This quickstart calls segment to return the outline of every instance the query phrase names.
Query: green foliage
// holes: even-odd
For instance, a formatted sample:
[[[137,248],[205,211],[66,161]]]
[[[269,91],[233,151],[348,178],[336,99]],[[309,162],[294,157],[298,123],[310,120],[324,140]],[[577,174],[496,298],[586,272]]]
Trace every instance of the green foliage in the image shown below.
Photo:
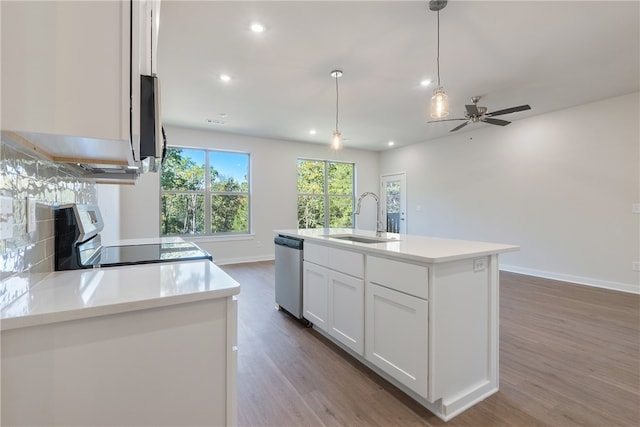
[[[312,196],[298,195],[298,228],[320,228],[324,227],[325,221],[325,212],[324,203],[325,199],[323,195],[319,196]]]
[[[338,163],[332,162],[328,164],[328,193],[331,195],[349,195],[353,196],[354,191],[353,184],[354,179],[353,174],[354,169],[353,164],[347,163]]]
[[[349,163],[341,163],[299,159],[298,164],[298,228],[353,227],[354,179],[354,165]],[[328,219],[324,216],[328,206]],[[325,172],[326,176],[326,190],[325,187]]]
[[[207,232],[205,206],[207,198],[205,173],[206,165],[195,160],[199,158],[204,159],[205,150],[197,150],[170,148],[162,168],[161,179],[161,235],[203,234]],[[242,182],[238,182],[232,177],[224,177],[211,165],[208,172],[211,192],[209,196],[211,203],[210,208],[211,214],[210,233],[249,233],[249,186],[246,174]],[[248,155],[232,154],[246,159],[248,169]]]
[[[161,180],[161,188],[164,190],[204,190],[205,186],[205,181],[204,164],[198,164],[191,158],[183,155],[183,149],[168,149],[166,157],[162,167]]]
[[[330,210],[329,227],[353,227],[353,197],[345,196],[330,196],[329,199]]]
[[[324,194],[324,161],[298,160],[298,177],[297,182],[298,190],[298,194]]]
[[[211,229],[213,233],[242,232],[248,232],[248,197],[241,195],[214,195],[212,198],[212,220]]]
[[[191,193],[189,194],[162,194],[161,199],[161,230],[163,235],[201,234],[205,232],[204,209],[204,195]]]

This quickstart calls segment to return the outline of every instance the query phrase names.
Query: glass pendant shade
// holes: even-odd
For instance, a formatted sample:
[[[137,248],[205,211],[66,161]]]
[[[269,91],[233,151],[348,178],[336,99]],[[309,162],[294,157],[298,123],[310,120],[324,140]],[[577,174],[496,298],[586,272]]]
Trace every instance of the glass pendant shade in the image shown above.
[[[437,87],[434,91],[433,95],[431,99],[431,117],[438,119],[448,116],[449,112],[448,97],[442,87]]]
[[[331,141],[331,148],[334,150],[341,150],[343,147],[342,140],[340,132],[336,131],[333,134]]]

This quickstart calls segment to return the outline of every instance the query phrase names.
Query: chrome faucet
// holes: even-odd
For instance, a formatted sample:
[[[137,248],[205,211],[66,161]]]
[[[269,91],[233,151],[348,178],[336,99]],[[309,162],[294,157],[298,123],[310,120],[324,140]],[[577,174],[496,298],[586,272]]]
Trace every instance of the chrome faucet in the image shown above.
[[[379,198],[375,193],[371,192],[363,192],[359,197],[357,201],[356,209],[354,213],[356,215],[360,214],[362,200],[366,197],[369,196],[373,197],[376,203],[376,233],[379,234],[386,231],[382,229],[380,217],[380,213]]]

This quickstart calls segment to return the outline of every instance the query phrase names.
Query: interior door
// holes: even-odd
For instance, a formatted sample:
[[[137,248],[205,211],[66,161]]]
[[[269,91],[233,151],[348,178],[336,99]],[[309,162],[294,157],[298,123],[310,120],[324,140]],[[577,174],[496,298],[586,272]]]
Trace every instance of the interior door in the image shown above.
[[[382,201],[381,205],[383,221],[386,221],[386,231],[389,232],[406,234],[407,230],[406,207],[406,173],[396,173],[398,174],[381,175],[381,195]]]

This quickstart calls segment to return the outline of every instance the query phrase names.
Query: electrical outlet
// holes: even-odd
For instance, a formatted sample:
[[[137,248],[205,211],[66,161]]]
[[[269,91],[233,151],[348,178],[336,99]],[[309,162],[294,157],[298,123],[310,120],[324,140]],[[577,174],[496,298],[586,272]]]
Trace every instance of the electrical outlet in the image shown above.
[[[485,264],[485,258],[478,258],[473,260],[473,271],[476,272],[482,271],[485,270],[486,265]]]
[[[639,214],[640,214],[640,203],[637,203],[632,205],[632,213]]]
[[[640,271],[640,261],[636,261],[638,262],[632,262],[632,270],[635,271]]]

